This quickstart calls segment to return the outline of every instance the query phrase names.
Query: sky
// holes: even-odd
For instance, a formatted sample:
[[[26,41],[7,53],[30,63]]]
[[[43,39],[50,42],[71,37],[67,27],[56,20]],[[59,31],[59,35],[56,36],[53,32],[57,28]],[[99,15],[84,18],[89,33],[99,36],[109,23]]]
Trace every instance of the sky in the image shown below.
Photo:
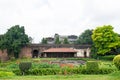
[[[9,28],[15,25],[17,25],[24,26],[26,34],[27,34],[33,38],[33,43],[39,43],[43,37],[53,37],[55,33],[57,33],[61,35],[79,35],[87,29],[94,29],[99,26],[107,25],[111,25],[114,27],[114,31],[120,34],[120,27],[119,29],[120,23],[120,0],[0,0],[0,34],[4,34]]]

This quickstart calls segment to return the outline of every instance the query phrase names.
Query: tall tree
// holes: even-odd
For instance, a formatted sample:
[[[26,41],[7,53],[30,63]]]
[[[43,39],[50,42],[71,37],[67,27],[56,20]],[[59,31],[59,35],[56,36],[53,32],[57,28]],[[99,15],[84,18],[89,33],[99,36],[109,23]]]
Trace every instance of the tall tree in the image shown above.
[[[93,43],[92,39],[91,35],[92,37],[92,30],[88,29],[86,30],[80,35],[78,41],[77,39],[77,44],[92,44]]]
[[[25,34],[25,30],[23,26],[20,27],[19,25],[14,25],[16,26],[13,26],[9,29],[8,30],[4,35],[3,39],[0,41],[1,44],[0,45],[1,47],[0,48],[3,49],[7,49],[8,53],[8,55],[11,55],[11,53],[14,53],[14,57],[17,58],[19,57],[19,54],[22,47],[29,43],[29,39],[27,34]]]
[[[110,25],[104,25],[106,26],[97,27],[93,32],[92,38],[95,46],[97,49],[97,53],[103,55],[108,53],[113,50],[114,50],[118,47],[120,46],[120,38],[118,34],[113,31],[113,27]]]
[[[61,44],[61,40],[60,42],[59,37],[56,37],[55,42],[55,44]]]
[[[64,38],[63,44],[69,44],[69,42],[67,38]]]
[[[44,37],[41,42],[43,44],[47,44],[47,41]]]

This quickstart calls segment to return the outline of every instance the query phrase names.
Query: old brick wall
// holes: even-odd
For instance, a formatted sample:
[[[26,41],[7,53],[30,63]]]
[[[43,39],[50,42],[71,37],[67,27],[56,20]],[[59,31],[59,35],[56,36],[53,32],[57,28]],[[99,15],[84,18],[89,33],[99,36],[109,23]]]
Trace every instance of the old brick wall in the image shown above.
[[[8,58],[7,50],[0,50],[0,59],[1,61],[5,61],[9,59]]]
[[[22,48],[20,53],[19,56],[20,58],[25,57],[31,58],[32,56],[32,49],[28,47],[23,47],[25,48]]]

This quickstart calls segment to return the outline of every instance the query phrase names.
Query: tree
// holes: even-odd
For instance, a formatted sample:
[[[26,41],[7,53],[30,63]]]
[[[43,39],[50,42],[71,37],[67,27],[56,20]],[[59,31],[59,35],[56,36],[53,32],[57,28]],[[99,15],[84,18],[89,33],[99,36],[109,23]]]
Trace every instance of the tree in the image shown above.
[[[56,36],[55,43],[56,44],[61,44],[61,43],[58,36],[57,38]]]
[[[65,38],[63,42],[63,44],[69,44],[69,42],[67,38]]]
[[[97,49],[97,54],[105,55],[105,54],[109,53],[113,50],[117,49],[120,45],[120,38],[118,34],[113,31],[113,27],[110,25],[104,25],[106,26],[97,27],[93,32],[92,37],[94,44]]]
[[[80,35],[78,41],[77,39],[77,44],[93,44],[92,37],[91,38],[92,34],[92,30],[86,29],[88,30],[86,30]]]
[[[43,44],[47,44],[47,41],[44,37],[41,42]]]
[[[7,49],[8,54],[9,56],[13,53],[14,53],[14,57],[17,58],[19,57],[19,55],[21,48],[25,46],[25,45],[29,43],[29,40],[28,35],[25,34],[25,30],[23,26],[20,27],[19,25],[14,25],[16,26],[13,26],[9,29],[8,30],[3,36],[3,38],[4,39],[0,40],[1,45],[0,43],[1,48],[0,46],[0,48],[3,49]]]
[[[29,37],[29,42],[32,43],[33,43],[33,38],[31,37]]]

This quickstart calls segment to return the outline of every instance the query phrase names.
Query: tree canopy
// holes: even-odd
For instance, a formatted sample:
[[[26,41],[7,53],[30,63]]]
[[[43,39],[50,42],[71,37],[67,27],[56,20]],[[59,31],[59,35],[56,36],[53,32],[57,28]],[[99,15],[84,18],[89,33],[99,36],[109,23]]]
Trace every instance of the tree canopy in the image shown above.
[[[47,44],[47,40],[44,38],[42,38],[41,44]]]
[[[13,26],[9,29],[8,30],[3,36],[2,34],[2,39],[0,39],[0,49],[3,49],[1,50],[6,49],[7,49],[8,53],[8,55],[11,55],[11,53],[14,53],[14,57],[18,58],[20,56],[18,56],[20,51],[22,47],[29,43],[29,38],[27,34],[25,34],[25,31],[24,26],[19,27],[21,26],[17,25],[14,25],[16,26]]]
[[[63,44],[69,44],[69,42],[67,38],[64,38]]]
[[[91,35],[92,37],[92,30],[88,29],[86,30],[80,35],[78,41],[77,39],[77,44],[92,44],[93,43],[92,39]]]
[[[60,42],[59,37],[56,37],[55,42],[55,44],[61,44],[61,40]]]
[[[103,25],[105,26],[98,27],[94,30],[93,31],[92,37],[94,44],[97,49],[97,54],[99,54],[103,55],[108,53],[114,49],[115,49],[120,46],[120,38],[118,34],[113,31],[113,27],[110,25]]]

